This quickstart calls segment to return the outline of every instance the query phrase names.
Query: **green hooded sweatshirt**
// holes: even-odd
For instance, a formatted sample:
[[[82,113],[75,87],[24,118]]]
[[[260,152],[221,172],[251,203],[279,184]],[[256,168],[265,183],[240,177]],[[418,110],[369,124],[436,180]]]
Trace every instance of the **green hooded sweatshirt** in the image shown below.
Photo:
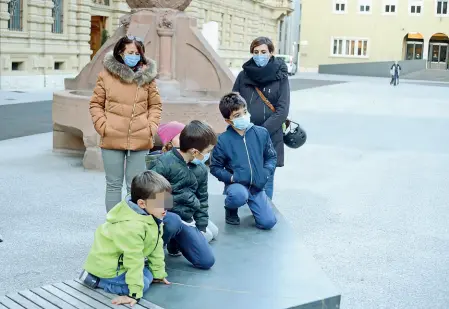
[[[136,298],[141,298],[143,294],[144,281],[143,274],[144,263],[145,257],[147,257],[150,270],[155,279],[161,279],[166,277],[162,233],[163,229],[162,222],[158,225],[153,216],[139,214],[130,207],[125,199],[115,206],[107,215],[106,222],[96,229],[93,245],[85,263],[84,268],[86,271],[100,278],[113,278],[126,272],[126,282],[132,297],[134,293]]]

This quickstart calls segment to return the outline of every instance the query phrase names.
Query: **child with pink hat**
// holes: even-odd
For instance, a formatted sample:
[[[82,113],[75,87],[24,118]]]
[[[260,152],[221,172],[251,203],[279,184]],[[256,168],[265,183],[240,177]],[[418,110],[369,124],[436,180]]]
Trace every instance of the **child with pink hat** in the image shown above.
[[[175,147],[179,147],[179,138],[181,131],[185,128],[184,124],[176,121],[172,121],[172,122],[161,124],[158,129],[158,134],[160,138],[163,145],[163,152],[169,151],[171,148]]]

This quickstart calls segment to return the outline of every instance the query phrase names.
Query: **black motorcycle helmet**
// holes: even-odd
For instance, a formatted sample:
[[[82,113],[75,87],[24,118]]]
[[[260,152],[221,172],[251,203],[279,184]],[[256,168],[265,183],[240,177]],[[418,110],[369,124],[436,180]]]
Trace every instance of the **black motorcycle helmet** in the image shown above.
[[[291,148],[296,149],[304,145],[307,139],[307,135],[305,131],[301,128],[299,124],[289,120],[289,124],[284,133],[283,140],[285,145]]]

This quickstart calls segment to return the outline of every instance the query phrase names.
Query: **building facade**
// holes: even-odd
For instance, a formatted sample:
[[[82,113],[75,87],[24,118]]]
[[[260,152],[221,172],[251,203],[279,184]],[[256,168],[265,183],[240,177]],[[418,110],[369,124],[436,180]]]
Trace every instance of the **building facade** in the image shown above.
[[[448,69],[449,59],[448,49],[449,43],[449,0],[323,0],[323,5],[316,5],[316,0],[302,0],[300,52],[300,67],[302,71],[317,71],[319,64],[334,64],[385,61],[421,59],[427,60],[427,67],[433,69]]]
[[[75,76],[90,60],[106,39],[119,25],[119,18],[130,11],[125,0],[0,0],[0,89],[63,88],[64,78]],[[230,67],[239,67],[249,56],[249,47],[251,40],[260,35],[269,36],[276,42],[279,27],[283,19],[292,12],[292,0],[229,0],[225,1],[211,0],[194,0],[186,11],[190,15],[197,18],[199,27],[207,22],[214,21],[219,24],[219,53]]]

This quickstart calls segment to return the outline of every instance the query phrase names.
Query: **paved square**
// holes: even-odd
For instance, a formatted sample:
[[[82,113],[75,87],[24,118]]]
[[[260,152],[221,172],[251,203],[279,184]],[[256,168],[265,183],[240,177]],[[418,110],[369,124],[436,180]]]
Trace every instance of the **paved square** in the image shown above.
[[[449,104],[446,87],[413,84],[405,81],[397,87],[390,87],[387,79],[344,77],[333,77],[335,81],[342,80],[347,82],[292,92],[291,118],[301,123],[308,132],[309,141],[302,149],[286,151],[286,167],[277,169],[275,183],[275,203],[295,228],[298,238],[303,239],[321,266],[342,292],[342,309],[415,308],[446,308],[449,301],[449,125]],[[103,173],[83,170],[80,158],[55,154],[51,152],[52,133],[0,141],[0,215],[0,233],[5,239],[0,245],[0,261],[3,266],[0,294],[71,279],[77,276],[92,242],[94,230],[104,219],[104,178]],[[223,187],[211,176],[210,194],[219,194]]]

